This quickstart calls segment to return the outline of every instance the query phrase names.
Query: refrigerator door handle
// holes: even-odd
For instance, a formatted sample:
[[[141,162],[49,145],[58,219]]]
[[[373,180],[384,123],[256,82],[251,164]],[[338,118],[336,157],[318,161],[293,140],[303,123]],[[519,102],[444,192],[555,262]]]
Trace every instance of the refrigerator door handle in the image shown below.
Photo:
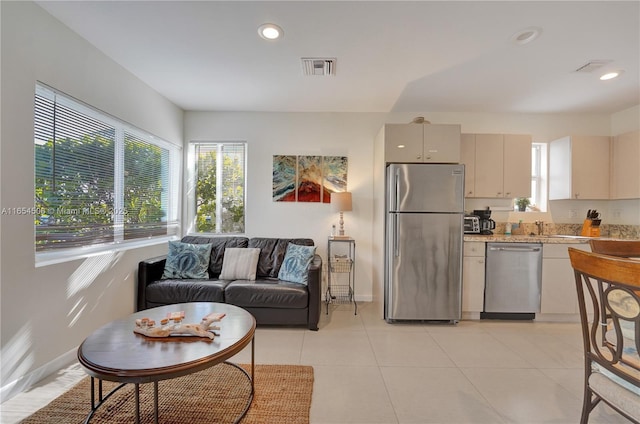
[[[394,211],[398,211],[400,206],[399,207],[400,202],[399,197],[400,197],[399,192],[400,194],[399,177],[400,169],[396,169],[394,177]]]
[[[398,237],[399,237],[398,219],[397,214],[393,214],[393,232],[394,236],[393,243],[394,256],[399,258],[399,241]]]

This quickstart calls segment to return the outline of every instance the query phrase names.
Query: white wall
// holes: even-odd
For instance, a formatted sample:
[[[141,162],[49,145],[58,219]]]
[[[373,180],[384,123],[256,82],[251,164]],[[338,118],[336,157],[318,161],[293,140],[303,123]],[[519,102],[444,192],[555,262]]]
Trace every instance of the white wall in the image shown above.
[[[206,140],[215,141],[243,140],[248,142],[247,236],[296,236],[313,238],[321,255],[326,258],[326,239],[332,225],[338,218],[326,204],[278,203],[271,200],[272,155],[280,154],[325,155],[345,155],[349,157],[348,190],[353,191],[354,211],[345,214],[346,230],[357,242],[356,296],[364,300],[382,298],[382,261],[380,245],[383,229],[374,224],[374,199],[383,195],[375,192],[373,182],[374,140],[383,123],[408,123],[416,116],[422,116],[434,123],[460,123],[464,133],[517,133],[532,134],[534,142],[547,142],[568,134],[611,135],[611,117],[607,115],[553,115],[442,113],[389,114],[373,113],[297,113],[185,112],[185,142]],[[550,213],[536,218],[552,222],[555,217]],[[636,210],[635,203],[629,202],[629,215]]]
[[[0,194],[0,208],[31,207],[34,202],[34,164],[33,123],[35,83],[41,81],[176,144],[182,145],[183,112],[31,2],[1,2],[1,97]],[[0,218],[1,237],[0,244],[1,384],[4,395],[10,395],[13,389],[20,388],[46,371],[41,368],[60,358],[73,358],[71,353],[90,332],[107,322],[130,313],[134,310],[136,269],[139,260],[166,252],[166,242],[161,245],[96,256],[91,258],[36,268],[34,264],[34,217],[3,214]]]
[[[272,165],[273,155],[339,155],[348,157],[348,190],[353,193],[353,211],[344,213],[345,229],[346,233],[356,239],[356,293],[359,300],[371,300],[372,287],[371,266],[371,228],[372,214],[371,205],[373,192],[371,167],[373,162],[373,138],[386,118],[384,114],[364,113],[249,113],[187,112],[185,116],[185,143],[192,141],[244,141],[248,142],[247,177],[246,234],[250,237],[308,237],[314,239],[319,254],[326,258],[327,238],[331,231],[332,224],[338,225],[338,215],[330,210],[329,204],[294,202],[272,202]]]
[[[611,116],[611,134],[613,136],[637,130],[640,130],[640,104],[616,113]]]

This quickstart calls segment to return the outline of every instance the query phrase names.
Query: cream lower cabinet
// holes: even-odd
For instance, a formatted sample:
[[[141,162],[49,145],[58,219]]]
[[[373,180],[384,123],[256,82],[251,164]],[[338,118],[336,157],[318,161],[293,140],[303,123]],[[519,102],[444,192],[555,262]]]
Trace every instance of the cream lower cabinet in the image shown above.
[[[483,311],[485,281],[485,242],[464,242],[463,267],[462,311],[465,312],[479,313]]]
[[[541,293],[541,314],[579,314],[576,285],[575,280],[568,253],[568,248],[572,247],[577,249],[590,251],[589,244],[543,244],[542,282]]]

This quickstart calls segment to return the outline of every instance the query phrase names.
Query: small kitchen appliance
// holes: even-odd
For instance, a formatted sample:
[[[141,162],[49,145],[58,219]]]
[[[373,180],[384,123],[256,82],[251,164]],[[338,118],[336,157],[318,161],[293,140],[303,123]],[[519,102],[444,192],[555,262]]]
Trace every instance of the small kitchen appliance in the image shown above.
[[[473,215],[466,215],[464,218],[464,234],[480,234],[480,217]]]
[[[493,235],[493,229],[495,229],[495,220],[490,219],[491,215],[491,211],[488,206],[485,210],[474,210],[472,214],[479,217],[480,234],[485,235]]]

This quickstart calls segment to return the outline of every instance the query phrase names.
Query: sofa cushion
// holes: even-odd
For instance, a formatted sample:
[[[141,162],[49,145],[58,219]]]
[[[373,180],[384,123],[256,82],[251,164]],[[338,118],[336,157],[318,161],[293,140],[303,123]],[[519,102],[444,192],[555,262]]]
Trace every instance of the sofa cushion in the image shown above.
[[[193,244],[174,241],[169,241],[169,248],[162,279],[176,278],[208,279],[208,271],[207,273],[212,244]]]
[[[209,261],[209,278],[217,278],[221,272],[223,263],[224,254],[225,248],[246,248],[248,245],[249,239],[245,237],[226,237],[222,236],[216,237],[188,236],[182,237],[182,242],[197,244],[212,244],[210,263]]]
[[[282,281],[274,279],[259,279],[255,281],[237,280],[230,283],[225,290],[225,302],[231,304],[242,307],[297,309],[306,308],[308,304],[308,291],[306,286],[300,284]]]
[[[315,242],[311,239],[301,238],[292,239],[270,238],[250,238],[248,247],[260,248],[260,255],[257,270],[257,278],[266,277],[277,278],[289,243],[306,246],[313,246]]]
[[[307,284],[309,267],[315,254],[316,246],[302,246],[291,243],[289,243],[286,254],[279,272],[278,277],[280,280],[298,283],[306,285]]]
[[[198,280],[188,279],[170,280],[160,280],[147,286],[146,293],[146,301],[150,303],[159,304],[170,304],[192,302],[218,302],[222,303],[225,301],[224,290],[229,282],[217,280]]]
[[[226,248],[225,251],[222,269],[219,278],[223,280],[234,280],[238,279],[249,280],[256,280],[256,272],[260,249],[256,248]]]

